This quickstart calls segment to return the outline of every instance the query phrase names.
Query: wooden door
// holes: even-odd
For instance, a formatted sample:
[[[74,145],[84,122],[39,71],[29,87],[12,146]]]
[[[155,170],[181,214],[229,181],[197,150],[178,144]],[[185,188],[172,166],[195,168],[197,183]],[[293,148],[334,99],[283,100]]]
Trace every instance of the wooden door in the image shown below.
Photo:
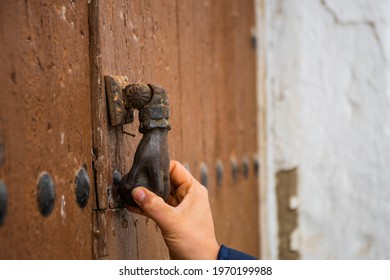
[[[109,126],[103,80],[104,75],[127,75],[132,82],[160,83],[168,92],[171,109],[171,129],[169,136],[171,158],[176,159],[188,165],[191,172],[201,181],[201,172],[207,173],[207,182],[219,241],[258,256],[259,252],[257,186],[257,179],[254,170],[254,157],[257,151],[256,142],[255,53],[251,31],[254,27],[254,10],[252,1],[94,1],[90,13],[92,26],[91,45],[93,107],[96,113],[94,117],[94,149],[96,153],[95,170],[99,207],[96,212],[99,231],[97,258],[169,258],[157,226],[151,221],[110,204],[109,195],[115,169],[123,174],[129,170],[140,135],[135,138],[124,135],[120,129]],[[137,132],[137,122],[123,127],[127,132]],[[216,180],[218,163],[223,170],[219,187]],[[206,182],[206,173],[202,179]]]
[[[130,81],[160,84],[167,90],[171,109],[169,140],[171,158],[185,163],[196,178],[208,188],[219,242],[259,257],[257,153],[255,46],[252,31],[254,27],[254,12],[253,1],[221,0],[199,1],[161,1],[93,0],[88,3],[66,2],[33,4],[28,1],[5,1],[1,5],[1,80],[6,89],[0,92],[6,105],[1,107],[0,145],[4,155],[0,161],[0,180],[4,181],[8,191],[8,209],[4,225],[0,227],[0,258],[86,258],[109,259],[168,259],[169,255],[158,228],[150,219],[130,213],[118,203],[113,187],[114,172],[124,175],[131,167],[134,153],[141,136],[138,132],[138,120],[123,127],[124,131],[136,133],[136,138],[123,134],[122,129],[110,126],[105,93],[104,75],[126,75]],[[36,208],[37,176],[47,170],[52,176],[56,189],[56,198],[53,212],[48,216],[42,216]],[[75,176],[82,166],[86,167],[91,183],[91,195],[85,208],[79,208],[75,198]],[[11,21],[14,14],[18,16],[18,21]],[[22,168],[23,176],[18,173]]]
[[[86,3],[55,1],[0,1],[0,178],[7,191],[7,213],[3,218],[3,224],[0,228],[0,259],[90,259],[92,251],[92,218],[93,186],[87,205],[83,208],[78,206],[75,194],[76,183],[75,178],[80,169],[85,165],[90,182],[92,182],[92,164],[91,110],[88,21],[88,7]],[[45,216],[40,213],[37,200],[39,178],[45,172],[52,178],[55,194],[52,212]]]

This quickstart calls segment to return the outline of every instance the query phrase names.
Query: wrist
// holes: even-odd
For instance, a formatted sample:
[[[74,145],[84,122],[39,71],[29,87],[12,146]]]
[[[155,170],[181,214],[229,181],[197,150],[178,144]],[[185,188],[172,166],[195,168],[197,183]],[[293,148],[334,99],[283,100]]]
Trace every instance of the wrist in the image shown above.
[[[219,249],[220,251],[220,246],[217,242],[216,239],[211,246],[210,253],[209,252],[209,257],[207,259],[212,260],[216,260],[218,259]]]
[[[220,246],[216,240],[217,239],[212,239],[208,242],[203,241],[205,240],[200,241],[203,243],[199,246],[198,245],[199,250],[198,251],[198,256],[193,256],[196,258],[194,259],[203,260],[217,260],[220,248]]]

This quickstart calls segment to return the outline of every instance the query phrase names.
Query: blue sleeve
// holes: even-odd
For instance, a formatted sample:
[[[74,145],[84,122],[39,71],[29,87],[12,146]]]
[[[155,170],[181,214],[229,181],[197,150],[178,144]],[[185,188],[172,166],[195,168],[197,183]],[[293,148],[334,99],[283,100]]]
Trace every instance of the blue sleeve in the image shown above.
[[[256,258],[252,256],[236,250],[230,248],[223,245],[222,244],[218,254],[218,260],[256,260]]]

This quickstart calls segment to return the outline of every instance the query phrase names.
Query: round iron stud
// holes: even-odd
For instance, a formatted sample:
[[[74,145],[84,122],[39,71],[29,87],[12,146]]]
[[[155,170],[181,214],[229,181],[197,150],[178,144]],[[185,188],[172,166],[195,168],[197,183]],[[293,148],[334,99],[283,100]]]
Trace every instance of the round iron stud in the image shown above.
[[[219,160],[217,161],[216,170],[216,176],[217,186],[220,187],[222,186],[223,178],[223,165],[221,160]]]
[[[247,179],[249,176],[249,161],[247,157],[244,157],[242,164],[242,169],[244,178]]]
[[[84,208],[87,204],[89,198],[90,190],[90,181],[86,169],[83,165],[78,172],[75,179],[76,187],[76,199],[78,204],[80,208]]]
[[[114,185],[119,185],[120,181],[121,181],[122,177],[121,173],[117,170],[116,169],[113,173],[113,181]]]
[[[201,184],[205,187],[207,188],[208,184],[208,171],[207,167],[204,163],[202,164],[201,165]]]
[[[255,175],[257,176],[259,175],[259,171],[260,167],[258,158],[256,155],[253,159],[253,167]]]
[[[46,172],[44,172],[39,176],[38,183],[38,192],[37,197],[38,201],[38,205],[40,213],[44,216],[46,216],[50,215],[54,208],[55,198],[56,196],[54,183],[51,176]]]
[[[187,171],[191,172],[189,163],[184,163],[184,167],[185,167]]]
[[[4,145],[2,144],[0,144],[0,166],[3,164],[4,160]]]
[[[7,210],[8,202],[7,204],[8,196],[7,190],[6,186],[2,180],[0,180],[0,225],[1,227],[4,223],[6,214],[7,214]]]

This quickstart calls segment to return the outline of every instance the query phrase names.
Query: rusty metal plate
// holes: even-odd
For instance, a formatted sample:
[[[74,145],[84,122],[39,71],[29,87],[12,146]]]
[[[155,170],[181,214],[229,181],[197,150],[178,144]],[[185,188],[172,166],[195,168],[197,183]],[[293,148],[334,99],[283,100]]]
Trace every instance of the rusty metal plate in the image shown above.
[[[110,118],[110,122],[112,126],[116,126],[124,124],[133,122],[134,117],[133,116],[133,110],[125,110],[124,100],[123,97],[122,92],[125,86],[129,84],[128,78],[125,76],[105,76],[105,83],[107,100],[109,111]]]

